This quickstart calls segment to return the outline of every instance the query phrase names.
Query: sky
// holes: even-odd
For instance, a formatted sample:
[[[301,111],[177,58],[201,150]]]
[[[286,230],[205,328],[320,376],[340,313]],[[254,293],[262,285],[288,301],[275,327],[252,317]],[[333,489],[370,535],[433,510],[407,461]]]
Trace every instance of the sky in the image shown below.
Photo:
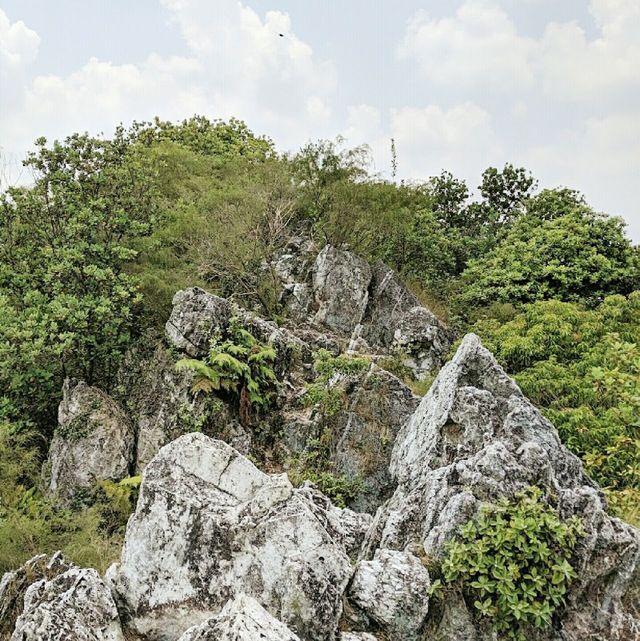
[[[509,162],[530,169],[542,187],[568,186],[580,190],[595,209],[625,218],[631,238],[640,242],[640,210],[637,193],[640,186],[640,0],[212,0],[0,0],[0,177],[6,183],[26,180],[19,164],[37,137],[62,138],[75,131],[110,134],[116,125],[155,117],[176,121],[200,113],[212,118],[241,117],[255,132],[270,136],[281,151],[293,151],[311,139],[344,137],[350,146],[369,144],[375,172],[390,176],[392,137],[397,151],[398,178],[421,181],[446,169],[477,187],[483,169]]]

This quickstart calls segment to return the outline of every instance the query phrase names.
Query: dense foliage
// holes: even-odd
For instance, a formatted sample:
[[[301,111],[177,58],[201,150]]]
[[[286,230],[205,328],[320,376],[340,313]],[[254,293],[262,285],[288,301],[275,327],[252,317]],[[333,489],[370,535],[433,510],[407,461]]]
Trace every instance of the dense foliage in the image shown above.
[[[574,518],[566,522],[561,521],[553,508],[544,502],[540,488],[530,488],[516,496],[515,501],[502,500],[496,505],[484,506],[479,516],[462,527],[458,537],[448,544],[442,566],[442,581],[434,582],[431,590],[437,594],[442,585],[459,588],[471,597],[478,615],[488,620],[498,633],[516,641],[525,641],[529,636],[528,632],[532,627],[541,629],[550,625],[555,610],[564,603],[564,597],[571,582],[577,575],[571,564],[571,558],[582,529],[580,521]]]

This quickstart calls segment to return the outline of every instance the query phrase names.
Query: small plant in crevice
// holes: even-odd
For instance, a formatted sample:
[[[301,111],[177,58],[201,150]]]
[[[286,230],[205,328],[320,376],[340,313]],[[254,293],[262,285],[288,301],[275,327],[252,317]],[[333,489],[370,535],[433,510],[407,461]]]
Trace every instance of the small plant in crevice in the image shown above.
[[[554,614],[564,603],[569,586],[577,574],[570,562],[579,537],[583,535],[583,525],[577,517],[562,522],[555,510],[544,501],[542,489],[530,487],[516,495],[514,501],[502,500],[497,504],[483,507],[478,517],[465,524],[460,530],[458,536],[447,545],[442,566],[442,578],[433,582],[429,593],[437,597],[447,590],[459,590],[473,603],[477,615],[486,621],[504,638],[516,641],[525,641],[532,628],[544,629],[550,625]]]
[[[321,349],[314,353],[314,369],[317,375],[312,383],[307,384],[305,392],[301,399],[302,405],[306,407],[315,407],[328,419],[338,413],[343,405],[345,395],[343,390],[335,385],[335,377],[340,374],[345,375],[360,374],[370,366],[370,360],[366,358],[353,356],[346,354],[341,354],[333,357],[326,349]]]
[[[306,481],[314,483],[325,495],[329,497],[336,506],[344,508],[352,500],[357,496],[362,489],[362,483],[360,479],[353,479],[343,474],[337,473],[334,464],[331,460],[331,448],[332,434],[330,429],[325,429],[318,439],[314,439],[309,442],[306,450],[296,458],[290,460],[288,474],[292,483],[297,486]]]
[[[176,368],[192,370],[196,374],[192,389],[193,394],[202,393],[206,394],[216,391],[224,391],[236,395],[241,423],[246,426],[250,423],[252,411],[267,408],[272,401],[278,380],[273,368],[277,355],[276,351],[271,345],[261,342],[239,324],[238,319],[232,319],[226,331],[217,334],[212,338],[209,354],[205,360],[193,359],[181,359],[176,364]]]

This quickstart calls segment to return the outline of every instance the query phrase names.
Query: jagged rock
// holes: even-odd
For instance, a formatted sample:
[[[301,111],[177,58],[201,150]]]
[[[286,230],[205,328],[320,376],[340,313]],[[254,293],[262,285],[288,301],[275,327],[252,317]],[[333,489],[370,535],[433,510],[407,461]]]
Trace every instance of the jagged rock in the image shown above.
[[[92,569],[72,568],[50,580],[42,580],[30,586],[25,595],[23,613],[18,619],[11,641],[113,641],[124,641],[116,607],[109,590],[96,571]]]
[[[606,514],[603,496],[596,486],[584,473],[580,461],[563,447],[555,429],[524,396],[514,381],[507,376],[476,336],[471,334],[464,338],[454,358],[443,368],[412,418],[399,434],[392,456],[390,470],[399,484],[395,494],[377,514],[366,544],[370,556],[377,547],[401,550],[420,543],[429,557],[442,556],[444,543],[453,536],[457,528],[476,514],[482,502],[509,497],[530,485],[539,485],[555,496],[561,518],[580,516],[587,533],[576,552],[577,579],[572,583],[567,599],[567,608],[560,622],[562,638],[568,641],[587,639],[608,639],[619,641],[637,638],[640,633],[640,531]],[[554,638],[555,632],[551,629],[545,638]]]
[[[368,299],[368,289],[371,278],[371,269],[367,262],[350,252],[326,245],[318,255],[312,273],[312,285],[315,310],[314,323],[345,334],[350,335],[363,317]]]
[[[283,415],[282,435],[285,444],[294,457],[302,455],[321,438],[327,439],[325,432],[330,432],[331,447],[327,446],[327,454],[336,475],[343,476],[360,487],[357,493],[348,503],[348,507],[359,512],[373,513],[391,494],[395,487],[388,470],[393,443],[400,428],[412,415],[420,401],[397,377],[372,364],[364,373],[350,375],[338,374],[330,382],[331,389],[339,391],[343,399],[341,408],[330,416],[326,416],[315,407],[301,408],[302,398],[292,399]]]
[[[269,614],[255,599],[240,593],[235,599],[229,601],[218,615],[200,625],[189,629],[180,637],[179,641],[255,641],[259,639],[266,641],[299,641],[299,637],[289,630],[286,626]]]
[[[49,580],[73,567],[64,557],[61,552],[57,552],[50,556],[43,554],[32,558],[17,570],[5,573],[0,582],[0,641],[8,641],[15,627],[16,620],[23,611],[25,594],[28,588],[34,583],[41,580]]]
[[[172,301],[173,307],[171,315],[165,326],[166,335],[171,344],[190,355],[196,357],[205,355],[208,351],[209,341],[214,330],[219,327],[227,327],[231,314],[231,305],[227,300],[208,293],[198,287],[177,291]]]
[[[112,398],[102,391],[85,383],[66,379],[63,388],[63,397],[58,410],[58,425],[51,443],[48,462],[49,490],[62,498],[70,499],[80,491],[93,488],[98,480],[119,480],[128,476],[132,462],[134,443],[134,430],[126,413]]]
[[[428,602],[427,591],[431,583],[429,573],[420,560],[411,553],[383,549],[377,550],[372,561],[363,560],[358,565],[349,590],[349,598],[356,605],[372,620],[384,630],[385,638],[391,641],[416,641],[422,638],[421,632],[428,610]]]
[[[422,306],[416,306],[409,310],[400,317],[394,329],[392,348],[405,355],[405,365],[411,369],[417,378],[422,378],[426,375],[434,372],[442,365],[452,343],[453,335],[434,314]]]
[[[362,336],[369,344],[389,347],[393,343],[395,330],[406,313],[419,305],[418,300],[409,292],[396,273],[379,260],[372,266],[372,277],[369,289],[368,305],[362,321],[363,329]]]
[[[379,641],[374,635],[364,632],[343,632],[340,637],[340,641]]]
[[[285,475],[266,476],[230,446],[197,433],[183,436],[163,448],[144,471],[137,508],[129,521],[120,564],[112,566],[107,573],[126,625],[132,633],[159,640],[174,640],[190,627],[218,614],[229,599],[242,592],[259,600],[270,612],[304,639],[315,640],[333,639],[342,608],[340,599],[352,572],[348,553],[355,543],[354,528],[356,521],[351,514],[331,506],[323,496],[308,486],[295,491]],[[368,521],[360,522],[360,539]]]

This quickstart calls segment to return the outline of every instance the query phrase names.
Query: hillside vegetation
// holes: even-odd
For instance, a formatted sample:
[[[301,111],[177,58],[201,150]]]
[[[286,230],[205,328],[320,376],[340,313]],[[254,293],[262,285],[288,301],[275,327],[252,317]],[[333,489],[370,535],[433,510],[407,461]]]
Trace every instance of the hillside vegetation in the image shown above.
[[[420,301],[459,333],[475,331],[506,370],[557,427],[566,446],[581,458],[588,473],[607,491],[611,510],[638,524],[640,495],[640,250],[626,237],[623,221],[594,211],[579,193],[567,188],[541,190],[526,168],[488,168],[479,179],[477,197],[471,197],[471,186],[447,172],[415,183],[396,183],[371,174],[367,148],[346,149],[341,142],[313,141],[294,154],[280,155],[270,139],[252,133],[242,121],[212,121],[196,116],[179,124],[156,121],[118,129],[110,139],[75,134],[60,142],[37,141],[37,149],[25,162],[35,175],[33,186],[6,188],[0,199],[0,573],[37,553],[61,548],[78,563],[104,568],[118,548],[137,485],[103,484],[92,506],[60,505],[42,493],[40,469],[54,430],[63,380],[70,376],[111,392],[124,354],[141,338],[162,328],[171,310],[171,298],[178,289],[198,285],[279,322],[285,320],[273,273],[262,267],[294,234],[307,234],[319,244],[343,245],[368,260],[381,259],[400,274]]]

